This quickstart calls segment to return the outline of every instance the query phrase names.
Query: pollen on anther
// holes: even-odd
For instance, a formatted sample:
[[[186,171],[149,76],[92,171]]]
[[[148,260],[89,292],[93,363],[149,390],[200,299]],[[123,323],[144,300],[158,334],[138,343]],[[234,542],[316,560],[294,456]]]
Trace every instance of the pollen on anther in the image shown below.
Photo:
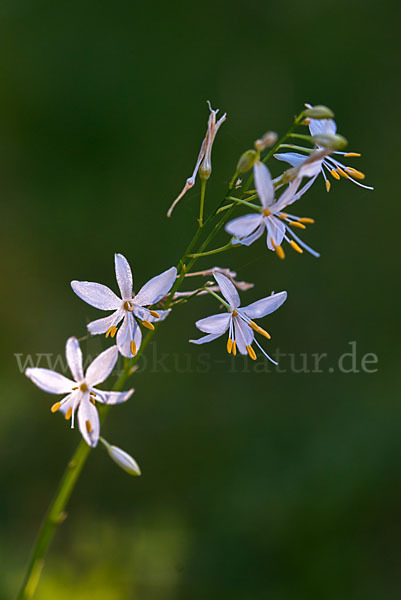
[[[95,397],[94,399],[91,395],[89,399],[91,403],[95,406],[96,404]]]
[[[341,177],[340,176],[338,172],[333,168],[330,172],[331,174],[336,180],[340,180]]]
[[[331,187],[331,183],[327,178],[326,183],[326,191],[329,192]]]
[[[59,402],[54,403],[51,407],[51,412],[54,413],[58,411],[61,405],[61,403]]]
[[[347,172],[348,173],[357,179],[361,179],[361,180],[365,178],[365,174],[351,167],[346,167],[345,169]]]
[[[135,356],[137,351],[135,342],[133,341],[131,341],[130,347],[132,355]]]
[[[299,223],[314,224],[315,222],[315,220],[311,218],[301,217],[303,218],[299,218],[298,221]]]
[[[290,243],[291,247],[296,251],[299,253],[303,253],[303,251],[301,247],[293,240],[291,240]]]
[[[275,248],[276,253],[277,255],[280,259],[284,259],[285,258],[285,254],[283,249],[280,245],[276,245]]]
[[[148,321],[144,320],[143,322],[142,320],[142,325],[148,329],[150,330],[154,330],[155,329],[153,324]]]
[[[263,215],[266,216],[270,216],[271,214],[271,213],[269,209],[265,209],[263,212]]]
[[[234,340],[233,343],[232,348],[232,352],[233,356],[236,356],[237,352],[236,347],[236,340]]]
[[[350,152],[345,154],[344,153],[344,157],[359,157],[362,155],[359,153],[354,152]]]
[[[91,424],[89,420],[86,420],[86,424],[85,422],[87,432],[89,433],[87,434],[90,434],[92,430],[92,428]]]
[[[271,337],[269,333],[267,331],[260,327],[258,327],[257,332],[262,335],[268,339],[271,339]]]
[[[238,315],[238,311],[234,309],[232,313],[233,318],[234,317]]]
[[[348,178],[349,176],[345,171],[338,166],[337,165],[337,170],[340,175],[341,176],[345,178]]]
[[[68,420],[71,418],[72,414],[72,407],[70,407],[67,411],[65,415],[65,419]]]
[[[304,224],[302,222],[298,221],[291,221],[287,224],[293,227],[298,227],[296,228],[304,229],[306,228]]]
[[[160,316],[158,312],[153,310],[150,310],[150,314],[155,318],[160,318]]]
[[[110,335],[113,339],[115,336],[117,331],[117,327],[115,326],[110,326],[106,333],[106,338],[110,337],[108,336]]]
[[[227,345],[227,352],[230,354],[232,350],[233,344],[233,340],[230,338],[228,338]]]
[[[256,356],[255,352],[252,347],[253,346],[248,345],[246,347],[248,354],[252,360],[256,360]]]

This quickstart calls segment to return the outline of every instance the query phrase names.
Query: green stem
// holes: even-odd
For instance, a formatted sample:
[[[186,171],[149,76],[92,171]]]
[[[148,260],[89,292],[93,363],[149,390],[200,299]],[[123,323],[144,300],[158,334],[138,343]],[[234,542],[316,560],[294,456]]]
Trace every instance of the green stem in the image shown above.
[[[209,288],[205,287],[203,289],[213,296],[223,305],[227,308],[227,310],[231,312],[232,309],[231,308],[229,304],[219,295]]]
[[[223,246],[212,250],[200,253],[188,254],[188,257],[194,258],[198,258],[206,256],[212,255],[223,252],[230,249],[234,248],[236,246],[233,246],[231,240],[230,242]]]
[[[204,209],[205,195],[207,179],[201,178],[201,195],[200,204],[199,223],[199,227],[202,228],[203,226],[203,219]]]

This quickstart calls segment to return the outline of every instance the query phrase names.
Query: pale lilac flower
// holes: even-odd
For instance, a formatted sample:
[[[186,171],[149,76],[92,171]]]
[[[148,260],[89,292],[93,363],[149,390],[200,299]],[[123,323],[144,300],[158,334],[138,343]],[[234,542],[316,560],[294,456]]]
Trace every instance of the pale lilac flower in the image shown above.
[[[71,419],[71,427],[74,428],[74,417],[77,410],[79,429],[86,443],[93,448],[98,444],[100,427],[99,418],[95,403],[114,405],[128,400],[134,391],[133,389],[123,392],[106,392],[95,387],[107,379],[115,366],[118,356],[118,349],[114,346],[106,350],[96,357],[89,366],[84,375],[82,355],[78,340],[74,337],[67,339],[66,348],[66,358],[73,380],[68,378],[63,375],[51,370],[43,368],[27,368],[25,374],[36,385],[44,391],[54,394],[67,394],[63,399],[52,405],[51,412],[61,411],[67,420]]]
[[[184,187],[178,196],[174,201],[167,212],[167,216],[170,217],[175,207],[188,190],[194,186],[198,170],[201,174],[206,179],[210,176],[211,170],[211,153],[215,137],[221,125],[226,119],[226,112],[217,122],[216,119],[219,109],[215,110],[212,109],[210,102],[208,102],[210,112],[207,131],[200,150],[193,173],[187,180]]]
[[[331,187],[331,183],[327,176],[325,170],[335,179],[339,180],[342,178],[348,179],[357,185],[366,189],[373,190],[374,188],[363,184],[357,180],[362,180],[366,177],[362,172],[345,165],[331,155],[327,155],[322,159],[320,167],[320,171],[325,181],[326,189],[328,193]],[[337,127],[334,119],[316,119],[310,118],[309,129],[312,136],[317,135],[336,134]],[[295,167],[301,164],[305,159],[305,155],[295,152],[288,152],[284,153],[278,153],[274,155],[276,159],[286,162]],[[361,155],[355,152],[346,152],[334,151],[332,154],[345,156],[343,158],[360,157]],[[308,109],[312,106],[307,104]],[[309,150],[305,148],[305,153]]]
[[[255,338],[255,331],[268,339],[272,336],[266,331],[255,323],[254,319],[263,317],[277,310],[285,301],[287,297],[287,292],[283,291],[264,298],[249,305],[241,308],[239,295],[235,287],[229,279],[220,273],[215,273],[214,276],[222,294],[227,302],[227,312],[214,315],[197,321],[196,326],[207,335],[196,340],[189,340],[195,344],[203,344],[214,340],[221,336],[228,331],[227,352],[236,356],[237,350],[244,355],[248,354],[255,361],[256,354],[252,346],[253,342],[270,361],[277,364],[265,351]]]
[[[264,234],[265,230],[267,234],[267,245],[269,249],[275,251],[279,258],[284,258],[285,254],[281,245],[284,239],[291,247],[299,253],[303,252],[303,248],[318,258],[319,254],[308,246],[294,233],[293,228],[305,229],[305,224],[315,222],[311,218],[301,218],[283,211],[288,206],[300,198],[312,185],[319,171],[315,172],[319,161],[307,163],[305,167],[300,167],[298,174],[278,199],[274,198],[275,191],[269,170],[261,161],[256,161],[254,165],[254,177],[256,189],[262,205],[260,211],[233,219],[225,227],[226,231],[234,237],[233,242],[248,246]],[[304,175],[309,176],[309,181],[299,190],[299,186]]]
[[[112,314],[104,318],[99,319],[88,324],[88,329],[91,334],[105,334],[113,338],[117,333],[116,341],[118,349],[122,355],[128,358],[134,356],[140,348],[142,335],[138,322],[148,329],[154,329],[153,322],[164,320],[170,314],[168,310],[154,310],[147,308],[159,302],[170,290],[176,278],[177,273],[176,268],[172,267],[161,274],[149,280],[139,291],[135,296],[133,292],[133,279],[130,265],[124,256],[120,254],[115,254],[115,269],[117,282],[121,293],[121,299],[108,287],[98,283],[83,281],[72,281],[71,286],[74,292],[83,300],[96,308],[103,310],[114,310]],[[122,320],[121,327],[117,328]]]

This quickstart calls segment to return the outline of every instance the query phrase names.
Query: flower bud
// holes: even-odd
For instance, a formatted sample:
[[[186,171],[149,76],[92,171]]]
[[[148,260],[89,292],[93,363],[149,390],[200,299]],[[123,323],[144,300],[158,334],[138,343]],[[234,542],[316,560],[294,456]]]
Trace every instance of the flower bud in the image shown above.
[[[312,136],[312,139],[314,143],[320,146],[323,146],[329,149],[336,151],[344,149],[348,145],[348,141],[342,136],[338,134],[323,133]]]
[[[129,474],[135,476],[141,476],[141,471],[138,465],[132,456],[131,456],[119,447],[109,444],[104,438],[100,438],[100,440],[103,444],[112,460],[125,471]]]
[[[255,150],[248,150],[241,156],[238,162],[236,171],[238,172],[236,173],[244,173],[251,169],[252,168],[257,157],[257,154]]]
[[[303,112],[303,116],[309,118],[317,119],[321,119],[334,118],[334,113],[329,108],[323,105],[317,105],[312,107],[308,108]]]
[[[277,141],[278,137],[276,132],[271,131],[267,131],[262,138],[256,140],[254,143],[255,148],[260,152],[264,150],[269,147],[273,146]]]
[[[203,180],[208,180],[211,174],[212,170],[210,158],[209,156],[206,156],[204,160],[202,162],[199,168],[199,177]]]

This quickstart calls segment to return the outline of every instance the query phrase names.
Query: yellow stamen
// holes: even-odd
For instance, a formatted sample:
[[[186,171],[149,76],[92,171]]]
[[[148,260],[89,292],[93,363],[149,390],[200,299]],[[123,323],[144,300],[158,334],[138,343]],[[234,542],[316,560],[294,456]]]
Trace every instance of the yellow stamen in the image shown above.
[[[72,414],[72,407],[70,407],[67,411],[65,415],[65,419],[68,420],[71,418]]]
[[[91,390],[90,395],[96,397],[97,395],[93,390],[92,392]]]
[[[255,352],[252,347],[253,346],[248,345],[246,347],[248,354],[252,360],[256,360],[256,356]]]
[[[329,192],[331,187],[331,182],[328,180],[326,180],[326,191]]]
[[[302,229],[306,229],[305,225],[301,222],[295,221],[290,221],[288,224],[288,225]]]
[[[330,172],[333,177],[337,180],[340,180],[340,176],[334,168],[330,171]]]
[[[116,334],[117,330],[117,327],[115,326],[110,326],[106,333],[106,338],[110,337],[108,336],[110,335],[113,339]]]
[[[123,305],[124,310],[132,312],[133,310],[133,306],[132,308],[131,302],[127,301],[125,301]]]
[[[92,429],[92,428],[91,424],[89,420],[86,420],[86,429],[89,435],[91,433]]]
[[[345,170],[350,174],[357,179],[361,179],[361,180],[365,178],[365,174],[351,167],[346,167]]]
[[[291,240],[290,243],[291,247],[296,251],[299,253],[303,253],[303,251],[301,247],[293,240]]]
[[[153,310],[150,310],[150,314],[155,318],[159,318],[160,317],[159,313]]]
[[[288,215],[285,213],[281,213],[277,215],[278,217],[279,218],[284,220],[288,218]]]
[[[88,387],[86,383],[82,383],[80,386],[80,391],[84,392],[84,393],[88,391]]]
[[[146,320],[144,320],[143,322],[142,320],[142,325],[148,329],[150,330],[154,330],[155,329],[153,324]]]
[[[257,332],[262,335],[268,339],[271,339],[271,337],[269,333],[267,331],[260,327],[258,327]]]
[[[90,396],[89,401],[90,399],[90,401],[94,406],[96,405],[95,400],[94,398]]]
[[[232,317],[234,317],[238,315],[238,314],[237,310],[234,309],[232,313]]]
[[[131,341],[131,342],[130,346],[132,355],[135,356],[137,351],[136,349],[136,345],[134,341]]]
[[[337,166],[337,170],[340,175],[341,176],[345,178],[348,178],[349,177],[347,173],[344,170]]]
[[[273,237],[271,237],[271,242],[274,248],[277,255],[280,259],[284,259],[285,258],[285,254],[281,246],[276,244],[276,243]]]
[[[269,209],[265,209],[263,212],[264,217],[265,216],[267,216],[271,215],[271,211],[270,213]]]
[[[72,390],[77,390],[80,388],[77,386],[75,387],[73,387]]]
[[[61,403],[59,402],[54,403],[51,407],[51,412],[54,413],[58,411],[61,405]]]
[[[298,221],[300,223],[312,224],[315,223],[315,220],[311,218],[301,217],[303,218],[299,218]]]
[[[236,356],[237,352],[236,347],[236,342],[234,339],[232,347],[232,352],[233,356]]]
[[[233,344],[233,340],[230,338],[228,338],[227,345],[227,352],[230,354],[232,350]]]
[[[359,153],[354,152],[350,152],[345,154],[344,153],[344,157],[359,157],[362,155]]]

